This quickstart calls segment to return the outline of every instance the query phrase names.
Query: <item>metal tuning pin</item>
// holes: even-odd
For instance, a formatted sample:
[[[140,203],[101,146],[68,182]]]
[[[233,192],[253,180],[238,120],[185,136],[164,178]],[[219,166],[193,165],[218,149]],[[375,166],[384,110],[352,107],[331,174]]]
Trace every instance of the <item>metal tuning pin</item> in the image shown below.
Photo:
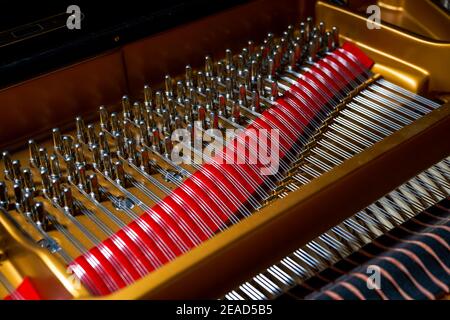
[[[157,125],[156,124],[154,115],[153,110],[145,108],[143,115],[143,119],[145,122],[148,129],[152,128]]]
[[[64,210],[71,215],[75,215],[76,213],[75,204],[74,206],[74,201],[71,189],[68,187],[64,187],[62,192],[63,204]]]
[[[259,113],[261,112],[260,96],[258,91],[256,90],[255,89],[252,93],[252,111]]]
[[[295,69],[297,60],[296,55],[294,50],[289,50],[288,59],[289,59],[288,64],[288,70],[293,70]]]
[[[317,60],[318,46],[317,38],[315,36],[312,41],[309,42],[308,55],[308,61],[309,63],[313,63]]]
[[[103,171],[103,165],[100,157],[101,151],[101,147],[98,145],[94,145],[91,147],[92,153],[93,166],[96,170],[97,168],[99,171]]]
[[[117,133],[115,134],[116,150],[118,151],[116,151],[118,155],[124,158],[127,158],[128,155],[127,152],[123,135],[121,133]]]
[[[323,51],[326,53],[332,52],[334,49],[333,38],[331,33],[327,31],[325,34],[323,42]]]
[[[155,109],[158,114],[160,114],[162,113],[163,103],[163,96],[161,92],[159,91],[158,90],[155,94]]]
[[[37,145],[34,140],[30,140],[28,141],[29,153],[31,167],[32,166],[36,168],[39,168],[40,166],[39,156],[38,149]]]
[[[87,129],[87,136],[88,144],[90,147],[95,144],[97,144],[97,136],[95,132],[95,125],[93,124],[88,124]]]
[[[185,79],[186,87],[189,88],[190,88],[194,86],[193,79],[193,74],[192,67],[189,65],[188,64],[185,68]]]
[[[82,145],[77,143],[77,144],[74,145],[75,161],[77,165],[85,165],[86,163],[85,157],[84,154],[83,147]]]
[[[233,105],[231,115],[231,121],[238,124],[240,123],[240,106],[238,102],[235,102]]]
[[[186,123],[190,123],[193,119],[193,112],[192,108],[191,101],[190,99],[185,99],[184,102],[184,121],[185,119]]]
[[[84,122],[84,120],[79,116],[75,118],[76,124],[76,130],[77,140],[81,143],[87,143],[87,139],[86,128]]]
[[[169,159],[171,158],[172,146],[172,144],[171,137],[167,135],[164,138],[164,156]]]
[[[153,106],[153,98],[152,91],[151,87],[147,84],[146,85],[145,83],[143,92],[144,94],[144,104],[146,108],[150,108],[150,110]]]
[[[47,212],[45,210],[44,204],[41,202],[36,202],[34,206],[34,208],[32,218],[38,225],[41,229],[45,231],[49,230],[50,226],[50,220],[49,220]]]
[[[167,109],[168,111],[170,116],[175,116],[177,114],[177,110],[175,105],[175,101],[173,99],[169,98],[167,100]]]
[[[308,35],[309,36],[313,30],[314,26],[313,18],[311,17],[307,17],[305,27],[305,29]]]
[[[217,76],[216,78],[219,83],[223,83],[225,73],[225,69],[224,65],[222,61],[218,61],[216,67],[217,73],[216,71]]]
[[[268,69],[267,78],[270,82],[272,80],[275,75],[275,62],[273,58],[269,58],[268,61]]]
[[[27,214],[31,215],[34,207],[34,201],[32,193],[28,192],[26,192],[23,194],[22,205],[22,211]]]
[[[211,112],[210,115],[210,128],[213,129],[219,129],[219,118],[217,113],[215,112]]]
[[[12,162],[12,167],[14,180],[18,180],[22,183],[23,183],[23,179],[21,169],[21,164],[19,160],[15,160],[13,161]]]
[[[86,168],[82,165],[78,166],[77,167],[77,175],[78,185],[82,190],[87,191],[88,191],[88,187],[86,175]]]
[[[61,133],[59,129],[60,128],[53,128],[52,130],[53,146],[55,151],[58,152],[62,152],[63,150],[63,145]]]
[[[204,93],[204,92],[206,88],[206,81],[205,76],[203,72],[199,71],[198,73],[197,71],[197,91],[200,93]]]
[[[239,104],[242,106],[246,107],[247,105],[247,91],[245,85],[241,84],[239,88]]]
[[[228,77],[225,79],[226,97],[226,98],[230,100],[234,100],[234,87],[232,78]]]
[[[107,134],[104,132],[100,132],[98,136],[98,143],[95,143],[91,146],[97,145],[101,148],[100,149],[109,153],[110,152],[109,145],[107,138]]]
[[[124,169],[122,164],[121,161],[116,161],[114,164],[114,170],[116,182],[121,186],[124,187],[126,187],[126,178]]]
[[[227,70],[231,69],[233,66],[233,57],[232,53],[230,49],[226,49],[225,52],[225,66]]]
[[[150,161],[149,153],[145,148],[141,147],[139,151],[140,151],[141,163],[141,169],[148,174],[149,174],[153,173]]]
[[[183,102],[185,98],[185,89],[184,85],[182,81],[177,81],[176,88],[176,92],[177,96],[176,100],[178,104],[183,104]]]
[[[38,153],[39,151],[39,155],[41,167],[46,167],[44,168],[50,169],[50,167],[47,150],[43,147],[40,147]]]
[[[200,121],[202,125],[202,128],[206,128],[206,109],[201,104],[199,107],[198,105],[198,110],[197,121]]]
[[[101,130],[110,131],[109,115],[107,110],[105,106],[100,106],[99,108],[100,126]]]
[[[103,166],[103,171],[105,175],[110,177],[112,174],[112,167],[111,158],[109,154],[105,152],[102,152],[101,155],[101,159]]]
[[[73,152],[72,145],[73,142],[71,137],[69,136],[63,136],[62,140],[63,142],[63,155],[66,156],[73,156]],[[42,166],[43,166],[42,162],[41,165]]]
[[[68,178],[69,182],[73,183],[77,185],[78,185],[79,182],[75,164],[73,158],[74,157],[68,156],[66,157],[65,158],[65,163],[66,165]]]
[[[55,203],[61,204],[62,197],[61,190],[61,183],[59,178],[53,178],[52,177],[51,182],[52,198]]]
[[[142,145],[150,146],[150,140],[148,135],[147,126],[145,122],[146,121],[141,121],[139,124],[140,137],[140,141]]]
[[[22,211],[23,206],[22,205],[23,198],[22,187],[19,181],[15,181],[13,185],[14,196],[16,209],[19,211]]]
[[[221,94],[218,99],[219,101],[219,115],[224,117],[227,118],[228,116],[227,104],[227,100],[226,96],[225,96]]]
[[[121,127],[119,123],[118,113],[111,113],[110,119],[111,125],[111,131],[113,135],[121,131]]]
[[[333,41],[333,48],[336,49],[339,47],[339,28],[335,26],[333,26],[331,30]]]
[[[135,165],[139,165],[139,158],[137,152],[135,139],[128,139],[126,143],[127,144],[128,156],[128,161],[135,164]]]
[[[171,77],[169,76],[171,75],[166,75],[165,78],[165,91],[166,97],[171,98],[173,97],[173,82]]]
[[[129,96],[124,95],[122,98],[122,109],[124,121],[126,119],[131,119],[131,106],[130,101],[128,97]]]
[[[5,167],[4,171],[6,178],[12,181],[13,180],[14,180],[13,170],[12,161],[10,157],[9,152],[5,151],[2,153],[2,157],[4,162],[4,167]]]
[[[88,181],[89,185],[88,187],[91,197],[100,202],[102,197],[101,196],[100,185],[96,174],[91,174],[90,176],[89,174]]]
[[[57,178],[61,177],[61,173],[60,166],[59,162],[58,157],[56,154],[52,154],[50,157],[50,167],[51,177],[53,178]]]
[[[0,181],[0,207],[1,207],[7,210],[9,206],[9,200],[6,183],[2,181]]]
[[[139,124],[142,119],[141,106],[142,105],[138,102],[135,102],[133,105],[132,111],[133,117],[135,124]]]
[[[25,168],[22,170],[22,174],[24,182],[24,186],[26,191],[33,192],[35,189],[35,187],[31,170],[29,168]]]
[[[212,58],[210,56],[206,56],[205,59],[205,76],[208,77],[213,77],[213,67],[214,67]]]

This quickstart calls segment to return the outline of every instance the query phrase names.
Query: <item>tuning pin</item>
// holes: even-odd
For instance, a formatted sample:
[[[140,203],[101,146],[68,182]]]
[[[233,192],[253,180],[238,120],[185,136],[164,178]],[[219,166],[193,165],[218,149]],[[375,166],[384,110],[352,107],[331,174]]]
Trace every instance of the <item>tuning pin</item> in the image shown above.
[[[259,92],[257,90],[253,90],[255,91],[252,91],[252,111],[259,113],[261,112],[260,97]]]
[[[223,62],[219,61],[218,63],[217,61],[217,67],[216,65],[217,73],[217,81],[220,83],[222,83],[224,78],[225,73],[224,66]]]
[[[230,100],[234,100],[234,87],[232,78],[228,77],[225,80],[226,94],[226,98]]]
[[[219,101],[219,115],[224,117],[227,118],[228,116],[227,103],[227,99],[224,95],[220,94],[218,99]]]
[[[193,117],[193,112],[191,103],[190,99],[185,99],[184,102],[184,116],[185,120],[187,123],[192,121]]]
[[[73,158],[74,157],[68,156],[66,157],[65,158],[65,162],[69,181],[75,184],[77,184],[79,183],[78,176]]]
[[[308,62],[311,63],[315,62],[317,59],[317,53],[318,49],[317,38],[313,38],[313,39],[314,40],[309,42],[308,55]]]
[[[21,164],[19,160],[15,160],[11,162],[13,163],[12,164],[13,174],[14,180],[19,180],[22,184],[23,180],[21,169]]]
[[[30,140],[28,141],[29,151],[30,163],[32,167],[39,168],[40,165],[39,160],[39,155],[37,145],[34,141],[35,140]]]
[[[152,169],[150,161],[149,153],[145,148],[141,148],[140,150],[141,164],[141,169],[148,174],[150,174],[152,173]]]
[[[3,209],[8,209],[9,203],[9,199],[5,182],[1,181],[0,182],[0,207],[5,208]]]
[[[275,63],[274,59],[270,58],[268,60],[268,71],[267,78],[270,80],[272,80],[275,75]]]
[[[302,57],[302,47],[298,44],[300,43],[295,43],[293,47],[295,63],[297,63]]]
[[[324,38],[324,51],[328,53],[328,52],[332,52],[334,50],[333,37],[331,33],[330,32],[326,32]]]
[[[309,36],[312,31],[314,26],[313,19],[313,18],[309,16],[310,17],[307,17],[305,26],[305,30]]]
[[[141,104],[139,102],[135,102],[133,105],[132,109],[132,113],[134,121],[137,124],[139,124],[142,119],[141,108]]]
[[[15,181],[13,185],[14,196],[16,209],[20,211],[22,211],[22,202],[23,200],[22,187],[19,181]]]
[[[46,211],[45,212],[44,204],[41,202],[36,202],[34,206],[33,215],[32,213],[32,218],[42,229],[42,230],[46,231],[49,229],[50,225],[50,221]]]
[[[185,68],[185,79],[186,87],[188,87],[189,88],[194,86],[193,81],[193,74],[192,69],[190,65],[187,65]]]
[[[98,136],[98,144],[97,142],[93,144],[93,146],[97,144],[100,149],[109,153],[110,151],[109,145],[108,143],[107,136],[105,132],[100,132]]]
[[[182,81],[177,81],[176,86],[176,91],[177,99],[176,99],[179,104],[182,104],[185,98],[185,89]]]
[[[247,91],[245,85],[240,85],[239,90],[239,104],[245,107],[247,106]]]
[[[52,154],[50,157],[50,168],[51,176],[57,178],[61,177],[61,173],[60,166],[59,162],[58,157],[56,154]]]
[[[44,192],[45,193],[50,197],[52,196],[52,192],[50,182],[50,177],[48,171],[48,169],[44,167],[41,167],[40,172],[41,174],[42,188]]]
[[[169,132],[171,127],[171,119],[170,114],[168,110],[163,110],[162,115],[163,128],[163,132]]]
[[[131,104],[129,99],[128,96],[124,95],[122,98],[122,102],[123,116],[124,120],[127,119],[131,119]]]
[[[120,132],[120,128],[119,121],[117,113],[111,113],[110,119],[111,123],[111,130],[113,134]]]
[[[293,50],[289,50],[288,57],[288,70],[293,70],[295,68],[297,59],[296,58],[295,51]]]
[[[116,147],[118,155],[119,155],[124,158],[127,158],[128,154],[127,154],[125,146],[125,142],[122,134],[118,133],[116,133],[115,136]]]
[[[240,106],[238,102],[234,103],[232,108],[232,112],[231,117],[232,115],[231,121],[238,124],[240,123]]]
[[[98,145],[94,145],[91,147],[93,158],[93,164],[94,168],[100,171],[103,171],[103,165],[100,156],[101,151],[101,147]]]
[[[134,139],[128,139],[126,142],[127,149],[128,155],[128,161],[132,163],[137,164],[138,162],[136,150],[136,145]]]
[[[199,93],[203,93],[205,91],[206,87],[206,80],[203,72],[199,71],[198,73],[197,71],[197,90]]]
[[[178,113],[177,112],[174,100],[170,98],[166,100],[168,101],[167,102],[166,107],[167,105],[167,111],[168,111],[170,116],[174,116]]]
[[[62,200],[61,192],[61,188],[60,179],[58,178],[52,178],[51,181],[51,187],[53,199],[56,203],[61,204],[61,198]]]
[[[160,114],[161,114],[163,106],[163,97],[161,92],[159,91],[158,90],[155,94],[155,104],[156,112]]]
[[[276,80],[271,83],[271,100],[274,101],[279,98],[278,89],[278,83]]]
[[[172,77],[171,79],[170,75],[166,75],[165,78],[165,93],[167,97],[173,97],[173,86]]]
[[[86,168],[82,165],[78,165],[76,171],[77,169],[77,175],[78,185],[82,190],[87,191],[88,191],[88,187],[86,175]]]
[[[205,73],[206,77],[213,77],[213,62],[211,57],[210,56],[206,56],[205,59]]]
[[[91,197],[98,201],[101,201],[101,196],[100,185],[96,174],[90,174],[88,178],[88,182],[89,186],[88,186]]]
[[[173,130],[177,129],[181,129],[183,128],[183,124],[182,119],[178,116],[177,115],[174,119],[174,125]]]
[[[4,168],[5,166],[4,172],[6,177],[10,180],[14,180],[14,176],[12,162],[10,157],[9,152],[5,151],[2,153],[2,157],[4,162]]]
[[[152,90],[150,86],[146,84],[145,86],[144,84],[144,103],[146,108],[152,108],[152,98],[153,100],[152,94]]]
[[[150,141],[148,135],[147,126],[145,122],[143,121],[141,121],[139,125],[140,134],[140,138],[141,144],[148,146],[150,145]]]
[[[97,136],[95,132],[95,128],[94,124],[88,124],[87,129],[87,135],[88,145],[91,146],[98,143],[97,140]],[[103,131],[102,133],[104,134]]]
[[[23,195],[22,204],[23,212],[27,214],[31,214],[33,210],[34,201],[32,193],[28,192],[25,192]]]
[[[233,65],[233,57],[232,53],[230,49],[226,49],[225,53],[225,57],[226,69],[230,69]]]
[[[326,28],[325,24],[322,20],[321,22],[319,22],[318,28],[319,32],[319,36],[323,38],[325,36]]]
[[[62,192],[62,196],[64,209],[65,211],[72,215],[75,215],[76,212],[75,208],[74,201],[71,189],[67,187],[64,187]]]
[[[146,124],[147,128],[152,128],[155,126],[156,126],[155,118],[152,109],[148,109],[146,108],[143,113],[143,117],[144,121]]]
[[[109,117],[107,109],[104,106],[100,106],[99,109],[100,122],[100,126],[102,130],[109,131],[110,129]]]
[[[155,127],[152,131],[152,147],[155,151],[159,153],[161,152],[161,148],[160,135],[159,130],[156,128]]]
[[[81,143],[87,143],[86,130],[86,128],[83,119],[79,116],[75,118],[76,124],[76,129],[77,133],[76,133],[78,141]]]
[[[164,155],[165,157],[170,159],[172,150],[172,142],[170,136],[167,136],[167,134],[164,138]]]
[[[48,169],[50,168],[50,164],[49,163],[47,150],[43,147],[40,147],[38,151],[39,153],[39,155],[41,167],[44,167]]]
[[[83,147],[82,145],[77,143],[77,144],[74,145],[75,161],[77,165],[80,164],[85,165],[86,163],[85,157],[84,154]]]
[[[55,150],[55,151],[59,152],[63,151],[63,146],[61,133],[59,129],[57,128],[53,128],[52,130],[53,146]]]
[[[114,164],[114,169],[116,180],[117,183],[123,187],[126,187],[126,178],[124,169],[122,164],[120,161],[116,161]]]
[[[333,26],[331,31],[333,39],[333,45],[334,49],[335,49],[339,47],[339,28],[335,26]]]
[[[105,175],[110,176],[111,176],[113,172],[112,169],[111,158],[109,154],[105,152],[102,152],[101,155],[101,160],[102,162]]]
[[[72,142],[72,138],[69,136],[63,136],[62,140],[63,142],[63,152],[64,156],[73,156]],[[44,165],[41,161],[41,166],[45,166]]]

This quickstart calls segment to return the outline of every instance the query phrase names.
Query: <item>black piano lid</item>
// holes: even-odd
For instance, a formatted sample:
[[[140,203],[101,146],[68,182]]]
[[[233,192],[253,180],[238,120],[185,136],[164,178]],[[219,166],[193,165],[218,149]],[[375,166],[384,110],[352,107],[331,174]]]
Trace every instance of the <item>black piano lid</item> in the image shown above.
[[[3,1],[0,5],[0,87],[4,87],[50,71],[100,53],[107,50],[155,33],[214,13],[247,1],[241,0],[148,0],[104,1],[92,0],[24,1]],[[82,13],[81,30],[69,30],[66,26],[66,21],[70,14],[66,13],[68,5],[78,5]]]

